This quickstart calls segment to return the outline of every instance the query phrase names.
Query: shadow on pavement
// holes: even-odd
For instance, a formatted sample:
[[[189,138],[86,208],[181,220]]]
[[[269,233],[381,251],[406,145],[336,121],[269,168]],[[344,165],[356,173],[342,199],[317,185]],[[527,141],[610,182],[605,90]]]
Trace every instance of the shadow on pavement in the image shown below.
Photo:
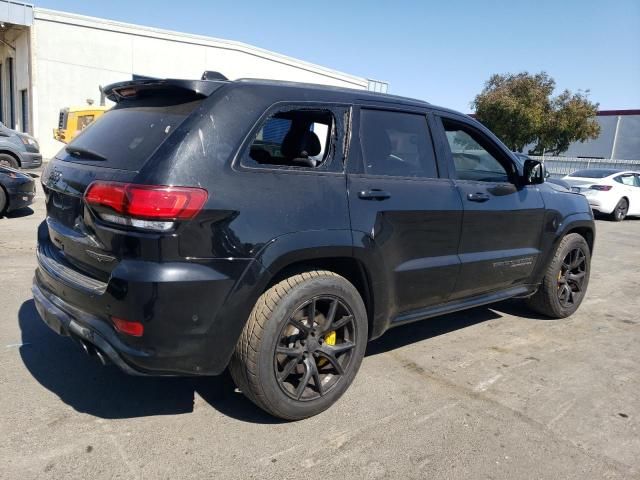
[[[103,418],[111,419],[180,414],[192,412],[194,408],[194,392],[198,393],[206,402],[225,415],[252,423],[278,423],[279,421],[256,407],[240,393],[236,393],[234,384],[228,373],[215,377],[137,377],[124,374],[115,366],[102,367],[97,360],[87,357],[69,337],[60,337],[49,329],[40,318],[33,301],[29,300],[23,303],[19,311],[19,324],[22,334],[21,358],[25,366],[37,381],[77,411]]]
[[[486,306],[424,320],[394,328],[388,331],[381,337],[369,343],[365,356],[375,355],[399,348],[407,345],[448,333],[473,325],[502,317],[494,311],[495,304],[490,309]]]
[[[556,319],[538,313],[528,308],[525,302],[521,300],[508,300],[491,305],[491,309],[501,313],[533,320],[550,321],[556,321]]]
[[[194,393],[200,395],[209,405],[225,415],[245,422],[269,424],[282,422],[265,413],[236,391],[235,386],[228,372],[216,377],[137,377],[124,374],[115,366],[102,366],[94,359],[88,357],[67,337],[61,337],[49,330],[37,313],[33,300],[29,300],[23,303],[19,311],[19,324],[22,334],[21,357],[28,370],[39,383],[77,411],[103,418],[112,419],[191,413],[194,408]],[[410,344],[480,323],[502,317],[496,310],[520,315],[504,308],[505,301],[490,308],[481,307],[463,312],[447,315],[395,328],[368,345],[366,356],[380,354]]]
[[[35,214],[34,210],[29,207],[23,207],[25,208],[18,209],[7,213],[3,215],[0,215],[0,218],[5,218],[9,219],[26,217]]]

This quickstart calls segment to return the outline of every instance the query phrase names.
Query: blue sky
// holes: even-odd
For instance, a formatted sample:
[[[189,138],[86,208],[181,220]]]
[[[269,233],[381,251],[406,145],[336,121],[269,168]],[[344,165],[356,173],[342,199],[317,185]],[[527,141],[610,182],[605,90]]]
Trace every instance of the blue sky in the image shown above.
[[[349,73],[389,81],[391,93],[414,97],[466,112],[470,111],[469,104],[491,74],[524,71],[536,72],[544,70],[556,79],[558,89],[582,90],[590,89],[592,100],[600,103],[600,109],[640,108],[640,0],[598,1],[594,0],[430,1],[324,1],[185,0],[181,1],[123,0],[96,1],[78,0],[35,0],[36,6],[107,18],[116,20],[240,41]]]

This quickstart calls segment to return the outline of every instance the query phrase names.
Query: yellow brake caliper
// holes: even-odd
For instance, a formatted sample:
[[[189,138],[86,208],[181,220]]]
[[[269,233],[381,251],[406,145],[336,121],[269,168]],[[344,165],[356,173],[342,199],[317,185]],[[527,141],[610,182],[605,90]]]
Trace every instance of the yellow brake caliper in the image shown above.
[[[558,290],[562,289],[561,288],[560,279],[561,281],[562,275],[562,268],[561,268],[558,274]]]
[[[336,344],[336,331],[329,331],[324,337],[325,343],[332,346]],[[318,367],[321,367],[325,365],[328,361],[326,358],[320,358],[317,363]]]

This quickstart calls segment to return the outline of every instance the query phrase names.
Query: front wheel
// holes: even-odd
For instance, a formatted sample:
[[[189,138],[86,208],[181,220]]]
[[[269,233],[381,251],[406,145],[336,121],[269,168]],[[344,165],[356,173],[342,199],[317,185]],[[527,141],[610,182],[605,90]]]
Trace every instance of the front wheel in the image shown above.
[[[577,310],[585,296],[589,280],[590,270],[590,250],[585,238],[575,232],[567,235],[561,240],[549,265],[541,285],[536,293],[527,300],[528,305],[535,311],[552,318],[564,318],[569,316]]]
[[[274,416],[289,420],[297,420],[318,414],[336,402],[352,383],[363,358],[368,337],[366,309],[357,289],[343,277],[328,271],[309,271],[285,279],[268,289],[258,300],[244,328],[231,360],[230,371],[237,386],[252,402]]]

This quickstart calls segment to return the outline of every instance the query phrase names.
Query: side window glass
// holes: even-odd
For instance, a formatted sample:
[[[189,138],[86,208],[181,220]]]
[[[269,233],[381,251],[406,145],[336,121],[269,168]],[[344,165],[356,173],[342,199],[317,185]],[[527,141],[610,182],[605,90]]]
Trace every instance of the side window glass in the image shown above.
[[[424,177],[437,178],[438,175],[434,153],[425,115],[377,110],[361,109],[360,139],[364,160],[366,174],[409,177]]]
[[[636,179],[635,175],[631,174],[624,174],[626,175],[621,175],[615,178],[615,180],[624,185],[631,186],[636,186]]]
[[[461,123],[443,119],[443,124],[458,179],[465,180],[493,182],[509,182],[509,171],[491,150],[486,139],[472,129]]]
[[[640,174],[635,174],[635,185],[636,187],[640,187]]]
[[[294,109],[276,113],[267,119],[257,133],[250,147],[248,161],[253,164],[264,165],[307,168],[316,168],[326,163],[331,145],[335,122],[332,113],[328,110]]]

